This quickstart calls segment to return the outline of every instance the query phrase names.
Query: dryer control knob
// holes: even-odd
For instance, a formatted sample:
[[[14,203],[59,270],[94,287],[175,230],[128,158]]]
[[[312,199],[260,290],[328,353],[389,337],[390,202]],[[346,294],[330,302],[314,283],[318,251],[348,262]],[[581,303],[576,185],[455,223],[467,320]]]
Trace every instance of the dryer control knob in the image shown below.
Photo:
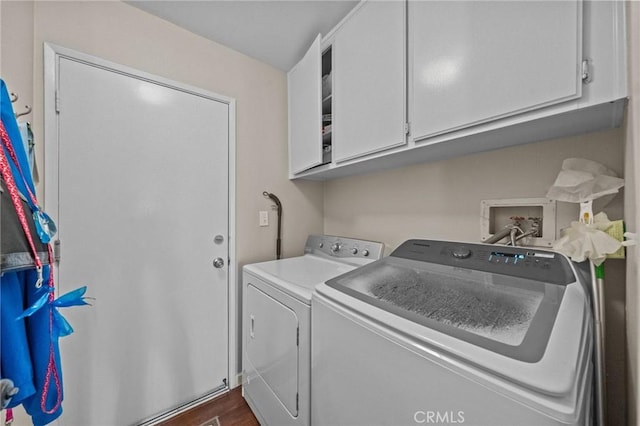
[[[341,248],[341,244],[337,242],[331,245],[331,248],[330,248],[333,253],[335,253],[339,252]]]
[[[471,254],[471,252],[468,248],[464,247],[459,247],[455,249],[452,252],[453,257],[460,259],[464,259],[468,258]]]
[[[365,249],[365,251],[364,249],[362,253],[365,257],[369,256],[370,252],[369,251]]]
[[[351,253],[354,255],[356,255],[358,253],[358,249],[355,247],[351,249]]]

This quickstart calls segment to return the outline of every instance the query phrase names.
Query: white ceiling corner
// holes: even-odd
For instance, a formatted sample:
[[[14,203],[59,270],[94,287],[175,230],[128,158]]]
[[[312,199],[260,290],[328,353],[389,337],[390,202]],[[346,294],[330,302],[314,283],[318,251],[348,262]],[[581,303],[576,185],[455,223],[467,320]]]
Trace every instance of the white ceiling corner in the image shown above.
[[[338,0],[199,0],[133,0],[126,3],[159,17],[187,30],[240,52],[287,72],[303,55],[318,33],[325,35],[329,31],[356,5],[359,1]]]

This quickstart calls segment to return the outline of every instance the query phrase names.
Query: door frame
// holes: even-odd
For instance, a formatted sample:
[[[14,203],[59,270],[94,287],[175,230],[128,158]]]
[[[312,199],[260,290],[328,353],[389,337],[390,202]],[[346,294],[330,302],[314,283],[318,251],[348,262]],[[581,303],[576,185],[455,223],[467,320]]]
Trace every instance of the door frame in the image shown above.
[[[237,353],[238,339],[238,297],[236,247],[236,105],[235,99],[196,87],[185,84],[67,48],[45,42],[44,47],[44,178],[43,186],[44,192],[44,207],[50,206],[48,213],[54,221],[58,221],[57,195],[46,188],[58,188],[58,163],[59,129],[57,106],[59,63],[61,57],[146,81],[190,94],[204,97],[227,104],[229,109],[228,122],[228,271],[227,293],[228,297],[228,334],[227,373],[229,389],[239,386]]]

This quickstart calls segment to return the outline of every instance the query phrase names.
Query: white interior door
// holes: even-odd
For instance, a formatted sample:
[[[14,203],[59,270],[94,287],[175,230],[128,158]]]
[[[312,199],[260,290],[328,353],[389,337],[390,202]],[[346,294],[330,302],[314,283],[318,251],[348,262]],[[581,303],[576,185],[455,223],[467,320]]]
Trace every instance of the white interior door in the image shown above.
[[[57,276],[60,295],[86,283],[89,295],[96,298],[93,307],[68,309],[65,313],[76,333],[61,340],[65,393],[62,425],[123,425],[137,423],[223,387],[228,374],[228,285],[229,185],[228,180],[229,102],[135,75],[60,56],[58,67],[58,143],[57,182],[47,182],[46,190],[57,192],[57,216],[62,254]],[[211,265],[214,258],[224,259],[224,267],[217,269]],[[223,237],[223,242],[213,242],[217,234]]]

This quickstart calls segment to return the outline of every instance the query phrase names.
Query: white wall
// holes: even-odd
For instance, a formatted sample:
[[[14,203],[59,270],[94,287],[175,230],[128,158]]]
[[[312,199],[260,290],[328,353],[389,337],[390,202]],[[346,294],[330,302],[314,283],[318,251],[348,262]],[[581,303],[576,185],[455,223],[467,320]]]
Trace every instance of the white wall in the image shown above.
[[[628,5],[629,39],[630,91],[631,97],[627,113],[625,156],[625,178],[626,182],[625,215],[627,230],[637,232],[640,224],[640,75],[640,3],[631,1]],[[627,303],[626,307],[627,319],[627,354],[628,382],[627,386],[628,398],[628,426],[640,424],[640,345],[640,293],[639,289],[640,281],[640,247],[628,247],[627,254],[627,278],[626,293]]]
[[[23,112],[25,105],[33,106],[33,12],[34,6],[32,2],[0,2],[1,17],[0,26],[0,76],[7,84],[10,91],[18,94],[19,98],[14,107],[15,112]],[[32,120],[33,114],[23,116],[23,120]]]
[[[581,157],[597,161],[623,175],[623,129],[614,129],[608,131],[555,140],[541,142],[435,162],[422,164],[376,173],[325,182],[325,203],[324,214],[325,232],[380,240],[392,249],[410,237],[422,237],[480,241],[480,201],[485,199],[526,198],[544,197],[548,189],[553,183],[566,157]],[[579,216],[577,205],[568,203],[558,203],[558,228],[566,227]],[[607,208],[610,218],[622,218],[622,196],[618,195]]]

